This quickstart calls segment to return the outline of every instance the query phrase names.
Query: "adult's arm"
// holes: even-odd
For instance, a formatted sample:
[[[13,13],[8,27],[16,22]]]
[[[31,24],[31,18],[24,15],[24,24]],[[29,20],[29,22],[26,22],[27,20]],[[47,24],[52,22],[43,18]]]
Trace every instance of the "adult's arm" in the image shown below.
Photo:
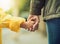
[[[41,10],[43,7],[45,3],[45,0],[31,0],[30,7],[30,14],[33,15],[41,15]]]

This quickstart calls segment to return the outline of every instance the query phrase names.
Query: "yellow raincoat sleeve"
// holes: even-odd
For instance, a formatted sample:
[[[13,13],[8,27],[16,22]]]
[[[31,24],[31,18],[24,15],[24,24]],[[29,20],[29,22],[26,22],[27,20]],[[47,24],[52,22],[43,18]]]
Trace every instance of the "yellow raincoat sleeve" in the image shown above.
[[[1,15],[2,11],[0,14],[0,28],[8,28],[13,31],[18,32],[20,28],[20,24],[26,21],[24,20],[26,19],[19,17],[14,17],[10,15],[2,14]]]

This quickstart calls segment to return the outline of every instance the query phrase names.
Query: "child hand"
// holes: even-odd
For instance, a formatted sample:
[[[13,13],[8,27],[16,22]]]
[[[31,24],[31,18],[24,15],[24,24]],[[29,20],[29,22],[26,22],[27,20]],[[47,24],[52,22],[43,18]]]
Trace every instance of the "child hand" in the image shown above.
[[[33,26],[34,22],[30,20],[21,24],[21,27],[29,30],[33,28]]]

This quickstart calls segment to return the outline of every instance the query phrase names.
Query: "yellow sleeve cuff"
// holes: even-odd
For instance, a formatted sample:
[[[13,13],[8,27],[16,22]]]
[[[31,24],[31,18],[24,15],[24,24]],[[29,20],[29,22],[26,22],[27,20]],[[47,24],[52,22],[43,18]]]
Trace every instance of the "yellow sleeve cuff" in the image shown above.
[[[12,31],[17,32],[21,29],[20,28],[21,23],[25,22],[25,19],[20,17],[13,17],[10,22],[9,25],[9,27]]]

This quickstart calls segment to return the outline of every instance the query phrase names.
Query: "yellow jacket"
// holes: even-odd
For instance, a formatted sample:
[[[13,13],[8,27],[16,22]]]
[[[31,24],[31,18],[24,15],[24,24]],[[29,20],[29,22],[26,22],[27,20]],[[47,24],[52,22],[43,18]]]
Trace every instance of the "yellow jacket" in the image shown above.
[[[0,28],[8,28],[12,30],[13,31],[18,32],[20,28],[20,24],[26,21],[24,20],[26,19],[19,17],[17,17],[10,15],[5,14],[1,9],[0,11]]]

